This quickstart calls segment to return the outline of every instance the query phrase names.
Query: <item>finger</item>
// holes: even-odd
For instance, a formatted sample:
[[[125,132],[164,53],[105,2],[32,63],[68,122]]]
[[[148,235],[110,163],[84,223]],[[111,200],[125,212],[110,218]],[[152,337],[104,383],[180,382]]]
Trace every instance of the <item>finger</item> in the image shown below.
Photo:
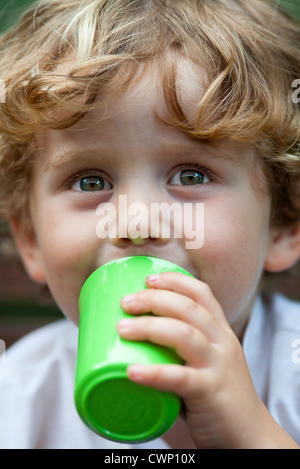
[[[148,276],[145,281],[147,286],[156,289],[163,289],[173,291],[188,297],[190,298],[207,310],[218,320],[224,322],[224,320],[227,322],[221,307],[210,288],[207,284],[195,278],[176,272],[165,272],[158,275]]]
[[[139,384],[152,387],[156,389],[168,392],[173,392],[186,401],[197,400],[197,402],[206,391],[208,380],[205,369],[201,369],[195,370],[186,366],[178,365],[142,365],[132,364],[127,369],[127,374],[129,379]]]
[[[121,303],[122,308],[129,314],[142,314],[150,312],[158,316],[170,317],[181,320],[185,323],[189,324],[202,331],[209,339],[212,343],[220,339],[220,329],[214,316],[204,308],[188,297],[173,291],[153,289],[146,289],[128,297],[122,298]]]
[[[192,326],[176,319],[164,318],[157,318],[153,316],[143,316],[133,319],[126,319],[119,322],[117,328],[120,336],[128,340],[137,341],[148,341],[155,344],[171,348],[190,366],[209,366],[212,356],[212,348],[210,343],[203,333]]]

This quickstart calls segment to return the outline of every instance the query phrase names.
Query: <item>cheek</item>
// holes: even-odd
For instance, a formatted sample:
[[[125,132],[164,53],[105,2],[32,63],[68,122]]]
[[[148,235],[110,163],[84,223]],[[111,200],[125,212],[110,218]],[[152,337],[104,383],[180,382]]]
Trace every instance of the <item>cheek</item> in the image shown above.
[[[60,216],[60,213],[50,210],[47,217],[42,217],[44,221],[40,224],[39,237],[39,241],[44,267],[47,284],[55,300],[62,311],[76,323],[78,320],[78,299],[81,288],[85,280],[92,272],[97,261],[96,254],[100,241],[96,236],[95,221],[95,215],[78,216],[78,214],[73,216],[69,211],[69,216]]]
[[[79,269],[88,263],[88,254],[91,247],[97,242],[96,232],[93,225],[87,217],[83,220],[79,217],[76,221],[70,217],[64,217],[64,219],[59,219],[52,218],[49,222],[43,229],[41,233],[41,247],[45,259],[45,263],[49,263],[52,269],[56,266],[57,270],[72,268],[76,266]]]
[[[232,210],[223,206],[219,214],[206,212],[204,246],[198,251],[194,252],[193,262],[199,266],[199,278],[209,285],[217,299],[220,303],[229,322],[233,322],[236,318],[247,306],[255,294],[263,271],[264,261],[268,247],[268,231],[264,210],[256,210],[256,206],[251,210]]]

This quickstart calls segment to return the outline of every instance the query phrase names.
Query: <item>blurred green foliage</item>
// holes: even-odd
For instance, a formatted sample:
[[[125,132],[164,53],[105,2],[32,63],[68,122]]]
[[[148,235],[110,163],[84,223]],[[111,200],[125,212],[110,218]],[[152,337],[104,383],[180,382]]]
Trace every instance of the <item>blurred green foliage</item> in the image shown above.
[[[0,0],[0,32],[5,31],[10,28],[27,8],[34,3],[33,0]]]
[[[49,320],[63,317],[57,306],[53,304],[45,304],[32,302],[16,301],[0,301],[0,317],[12,319],[13,318],[19,318],[23,316],[38,317],[42,315],[47,317]]]
[[[278,3],[283,7],[289,12],[293,15],[300,21],[300,0],[280,0]]]

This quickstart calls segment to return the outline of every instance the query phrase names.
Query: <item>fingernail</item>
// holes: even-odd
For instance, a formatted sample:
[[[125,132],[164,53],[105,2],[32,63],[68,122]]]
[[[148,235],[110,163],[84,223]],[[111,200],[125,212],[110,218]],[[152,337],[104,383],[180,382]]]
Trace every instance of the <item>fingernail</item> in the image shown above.
[[[132,303],[134,301],[135,297],[135,295],[133,294],[129,294],[131,295],[127,295],[122,298],[122,301],[127,304]]]
[[[118,322],[118,329],[123,331],[131,328],[132,323],[132,319],[123,319]]]
[[[136,381],[140,380],[142,377],[142,367],[138,365],[130,365],[127,370],[129,377]]]
[[[157,281],[159,278],[160,277],[159,274],[155,274],[151,275],[150,274],[147,278],[146,276],[146,281],[151,283]]]

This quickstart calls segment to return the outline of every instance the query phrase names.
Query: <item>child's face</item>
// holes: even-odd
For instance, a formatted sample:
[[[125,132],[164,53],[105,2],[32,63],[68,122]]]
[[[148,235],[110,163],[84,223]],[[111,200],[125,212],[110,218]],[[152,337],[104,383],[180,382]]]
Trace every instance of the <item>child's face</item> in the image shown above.
[[[31,209],[36,238],[33,242],[35,251],[35,268],[31,270],[32,276],[40,281],[45,279],[62,311],[77,324],[79,315],[77,304],[80,290],[87,277],[98,267],[111,260],[127,255],[151,255],[161,257],[178,264],[209,285],[234,329],[239,332],[251,308],[269,250],[271,237],[269,226],[270,214],[270,199],[260,163],[251,148],[226,140],[214,147],[190,140],[176,128],[166,125],[154,117],[153,109],[166,116],[160,89],[155,86],[153,76],[146,75],[142,80],[123,96],[117,97],[105,109],[105,119],[100,122],[97,117],[103,117],[103,107],[96,108],[72,128],[64,130],[40,130],[37,137],[40,150],[35,164],[31,197]],[[100,218],[96,211],[98,205],[107,201],[115,207],[118,221],[120,195],[126,195],[127,206],[139,201],[151,214],[151,203],[184,204],[204,203],[204,245],[195,249],[187,249],[185,232],[182,238],[132,238],[127,227],[121,227],[127,234],[111,239],[97,237],[96,228]],[[189,80],[182,76],[181,93],[187,114],[191,117],[193,113],[193,97],[200,85],[193,81],[193,72],[189,70]],[[220,152],[231,156],[224,158]]]

